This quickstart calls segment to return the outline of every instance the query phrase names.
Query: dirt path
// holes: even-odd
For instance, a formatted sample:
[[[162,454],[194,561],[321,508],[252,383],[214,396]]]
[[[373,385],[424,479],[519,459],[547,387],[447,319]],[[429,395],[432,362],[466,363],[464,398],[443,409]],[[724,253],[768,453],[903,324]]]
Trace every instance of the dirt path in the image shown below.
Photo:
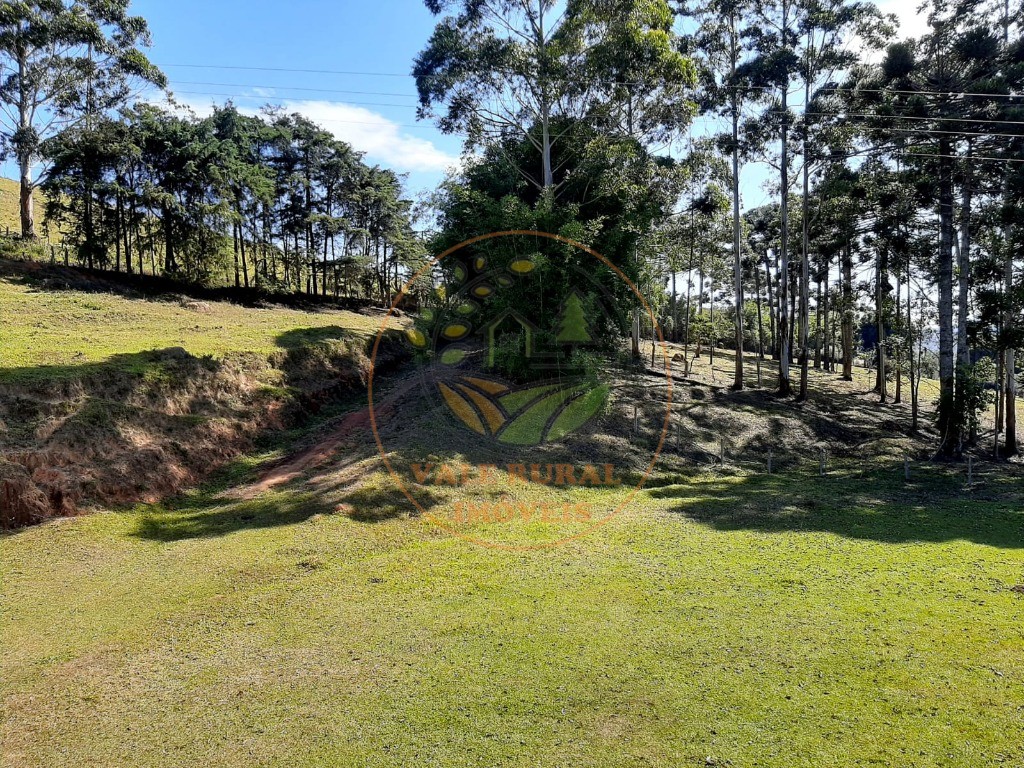
[[[255,483],[230,490],[224,494],[225,498],[250,500],[269,490],[292,481],[310,470],[324,465],[342,450],[351,447],[354,439],[359,439],[361,444],[367,444],[373,441],[369,405],[345,415],[333,430],[317,442],[269,468],[264,473]],[[387,392],[375,402],[374,411],[378,425],[395,414],[395,405],[419,384],[417,377],[410,377]],[[352,459],[344,464],[352,464]]]

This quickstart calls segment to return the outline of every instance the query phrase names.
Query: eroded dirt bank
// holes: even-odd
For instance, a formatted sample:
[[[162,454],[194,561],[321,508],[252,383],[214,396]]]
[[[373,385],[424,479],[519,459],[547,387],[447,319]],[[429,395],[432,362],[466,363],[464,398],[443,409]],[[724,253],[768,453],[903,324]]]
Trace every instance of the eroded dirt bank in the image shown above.
[[[369,369],[366,338],[327,339],[271,355],[233,354],[222,359],[198,358],[179,348],[168,348],[84,368],[81,375],[0,385],[0,527],[7,529],[41,522],[52,517],[78,514],[94,504],[116,504],[157,500],[197,481],[246,450],[261,431],[291,427],[333,398],[346,396],[364,387]],[[402,345],[385,343],[376,365],[383,369],[394,365],[403,358]]]

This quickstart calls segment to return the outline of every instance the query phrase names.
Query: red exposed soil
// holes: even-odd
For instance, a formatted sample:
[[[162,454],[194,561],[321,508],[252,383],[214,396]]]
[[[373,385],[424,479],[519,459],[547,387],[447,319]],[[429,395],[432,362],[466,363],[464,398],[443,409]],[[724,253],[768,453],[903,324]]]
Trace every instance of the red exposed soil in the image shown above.
[[[285,484],[311,470],[324,465],[351,443],[353,438],[367,439],[371,432],[370,408],[368,406],[345,416],[331,432],[311,446],[290,457],[285,461],[271,468],[255,483],[235,489],[225,495],[231,498],[252,499],[277,486]],[[389,418],[395,411],[395,405],[418,383],[413,380],[403,383],[387,394],[373,409],[378,420]]]
[[[369,365],[360,342],[301,349],[281,354],[271,361],[253,354],[219,361],[199,360],[179,348],[146,354],[157,376],[122,370],[104,370],[73,381],[0,386],[0,528],[7,529],[38,523],[51,517],[77,514],[83,505],[154,502],[194,483],[246,450],[262,431],[287,427],[329,400],[363,388]],[[366,410],[349,415],[331,437],[282,466],[263,482],[268,489],[307,467],[324,461],[347,435],[369,429]],[[264,387],[276,367],[290,389]],[[382,361],[386,367],[400,359],[400,354],[391,349]]]

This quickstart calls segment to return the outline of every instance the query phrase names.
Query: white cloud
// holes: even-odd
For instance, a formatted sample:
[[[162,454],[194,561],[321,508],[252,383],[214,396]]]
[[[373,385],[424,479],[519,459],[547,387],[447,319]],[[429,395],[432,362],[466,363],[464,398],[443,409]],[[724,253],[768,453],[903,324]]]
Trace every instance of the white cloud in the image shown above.
[[[858,36],[852,39],[848,48],[856,53],[864,63],[879,64],[885,58],[885,48],[891,43],[921,36],[930,31],[927,21],[927,13],[917,13],[919,0],[876,0],[876,5],[883,14],[893,14],[897,18],[898,26],[896,32],[890,39],[886,40],[882,49],[870,49],[865,46],[865,41]]]
[[[459,164],[459,158],[448,154],[437,147],[427,139],[411,135],[398,124],[383,116],[366,108],[333,102],[313,101],[286,101],[281,104],[288,112],[298,112],[331,132],[338,138],[350,144],[355,149],[366,153],[367,158],[399,171],[445,171]]]
[[[268,102],[280,106],[289,113],[300,113],[352,146],[355,150],[365,153],[367,159],[399,172],[443,172],[460,164],[459,158],[443,151],[426,138],[410,135],[401,125],[369,109],[343,103],[312,100],[281,100],[269,99],[258,93],[251,96],[240,95],[234,99],[240,112],[253,115],[258,113],[261,106]],[[202,117],[211,114],[215,103],[223,103],[228,98],[214,99],[187,98],[178,96],[175,101]],[[250,106],[258,101],[259,106]],[[246,107],[240,101],[251,105]]]
[[[882,12],[896,15],[899,21],[899,28],[897,36],[900,40],[910,37],[919,37],[929,31],[926,13],[918,13],[919,0],[878,0],[877,5]]]

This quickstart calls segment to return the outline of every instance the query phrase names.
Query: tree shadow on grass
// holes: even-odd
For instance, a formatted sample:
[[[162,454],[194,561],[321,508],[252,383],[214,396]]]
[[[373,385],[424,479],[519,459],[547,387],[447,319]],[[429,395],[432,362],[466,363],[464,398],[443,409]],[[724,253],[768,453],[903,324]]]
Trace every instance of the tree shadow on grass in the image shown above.
[[[147,508],[139,515],[133,536],[154,541],[169,542],[191,539],[218,537],[241,531],[293,525],[307,520],[315,515],[333,513],[335,508],[324,499],[308,493],[279,492],[269,493],[253,500],[235,501],[204,494],[172,500],[169,504]]]
[[[345,513],[352,520],[362,523],[378,523],[403,517],[415,517],[425,512],[429,513],[434,507],[443,502],[443,498],[425,489],[416,489],[413,495],[419,504],[419,508],[415,507],[397,488],[380,488],[364,486],[356,489],[346,494],[343,498]]]
[[[376,308],[376,303],[370,300],[349,297],[315,296],[300,292],[277,292],[254,287],[208,286],[166,276],[123,272],[57,264],[38,261],[26,261],[0,258],[0,277],[13,278],[38,291],[73,291],[122,295],[128,298],[146,298],[158,300],[176,301],[183,296],[200,300],[229,302],[252,308],[260,308],[270,305],[284,306],[310,312],[319,312],[340,310],[364,311]]]
[[[754,475],[652,489],[651,497],[678,501],[670,510],[697,522],[722,531],[750,530],[768,533],[801,532],[826,532],[849,538],[892,544],[964,540],[1005,549],[1024,549],[1024,508],[1020,503],[1024,487],[1019,470],[989,476],[979,488],[965,490],[962,477],[936,468],[915,471],[912,481],[903,481],[899,471],[837,476]]]
[[[302,523],[317,515],[340,514],[360,523],[374,524],[419,514],[398,490],[363,487],[333,497],[329,494],[295,490],[267,492],[252,500],[233,500],[210,494],[199,494],[174,500],[167,504],[141,509],[132,535],[138,538],[166,543],[190,539],[220,537],[241,531],[290,526]],[[442,501],[430,492],[417,493],[417,501],[428,511]]]
[[[276,335],[275,344],[285,350],[294,350],[328,341],[341,341],[361,337],[365,337],[366,333],[360,333],[335,325],[330,326],[298,328],[282,332]]]

